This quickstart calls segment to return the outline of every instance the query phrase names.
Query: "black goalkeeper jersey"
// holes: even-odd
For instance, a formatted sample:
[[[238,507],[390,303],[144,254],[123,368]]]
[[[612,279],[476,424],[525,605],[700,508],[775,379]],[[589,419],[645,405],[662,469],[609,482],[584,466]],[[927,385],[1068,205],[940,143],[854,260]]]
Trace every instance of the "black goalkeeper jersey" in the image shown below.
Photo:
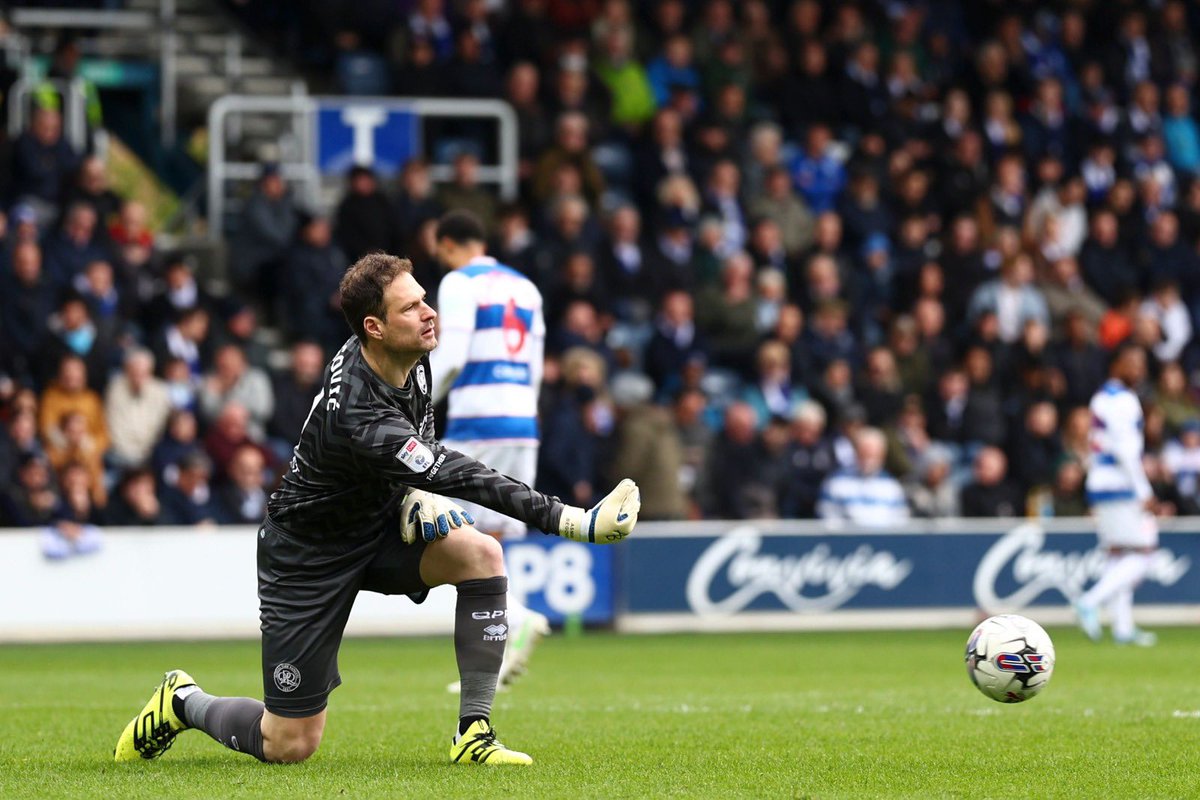
[[[396,388],[385,383],[366,362],[356,337],[347,341],[326,368],[321,391],[317,394],[280,487],[269,497],[267,523],[293,536],[311,539],[345,539],[377,535],[386,524],[395,524],[396,509],[410,487],[471,501],[547,531],[556,531],[563,504],[458,452],[442,446],[435,437],[430,388],[432,379],[427,355],[414,366],[404,387]]]

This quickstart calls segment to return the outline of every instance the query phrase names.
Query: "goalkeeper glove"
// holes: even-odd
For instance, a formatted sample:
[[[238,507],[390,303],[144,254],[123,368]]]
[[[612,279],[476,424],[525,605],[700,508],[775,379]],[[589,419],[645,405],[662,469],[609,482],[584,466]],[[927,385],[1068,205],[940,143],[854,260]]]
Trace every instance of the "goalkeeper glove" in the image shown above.
[[[452,529],[474,524],[474,518],[455,503],[448,499],[422,490],[410,489],[401,506],[401,536],[405,544],[412,544],[421,539],[429,543],[438,538],[447,536]]]
[[[558,533],[565,538],[582,542],[603,544],[617,542],[629,535],[635,526],[640,508],[640,491],[635,482],[625,478],[604,498],[595,506],[588,510],[572,506],[565,506],[561,514]]]

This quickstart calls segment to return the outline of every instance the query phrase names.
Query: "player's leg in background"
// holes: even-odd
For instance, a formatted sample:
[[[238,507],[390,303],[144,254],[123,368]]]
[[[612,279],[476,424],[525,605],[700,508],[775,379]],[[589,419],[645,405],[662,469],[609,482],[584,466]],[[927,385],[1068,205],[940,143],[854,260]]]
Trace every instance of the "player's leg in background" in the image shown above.
[[[1128,548],[1156,541],[1156,529],[1136,501],[1103,503],[1095,508],[1095,515],[1099,544],[1109,552],[1103,570],[1095,585],[1080,597],[1074,607],[1081,627],[1089,637],[1098,642],[1101,636],[1099,609],[1105,607],[1121,592],[1132,589],[1144,576],[1148,562],[1127,557],[1135,554]]]
[[[1139,629],[1135,624],[1133,616],[1133,601],[1136,588],[1144,579],[1149,571],[1152,561],[1152,553],[1131,551],[1123,554],[1119,571],[1124,579],[1124,586],[1114,593],[1109,602],[1113,639],[1120,644],[1134,644],[1140,646],[1153,646],[1157,641],[1155,634]]]

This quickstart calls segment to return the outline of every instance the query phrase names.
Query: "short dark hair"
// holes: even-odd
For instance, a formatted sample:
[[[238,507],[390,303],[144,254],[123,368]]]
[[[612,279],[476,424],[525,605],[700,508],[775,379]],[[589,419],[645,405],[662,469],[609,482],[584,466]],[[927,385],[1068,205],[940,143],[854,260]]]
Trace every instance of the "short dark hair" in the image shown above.
[[[436,234],[436,239],[448,238],[457,244],[461,245],[472,241],[481,242],[486,242],[486,233],[482,222],[473,212],[459,209],[448,212],[439,219]]]
[[[341,308],[350,327],[361,342],[366,342],[363,321],[367,315],[381,317],[385,314],[383,295],[387,287],[400,273],[412,273],[413,268],[410,260],[381,252],[373,252],[363,256],[347,270],[340,283]]]

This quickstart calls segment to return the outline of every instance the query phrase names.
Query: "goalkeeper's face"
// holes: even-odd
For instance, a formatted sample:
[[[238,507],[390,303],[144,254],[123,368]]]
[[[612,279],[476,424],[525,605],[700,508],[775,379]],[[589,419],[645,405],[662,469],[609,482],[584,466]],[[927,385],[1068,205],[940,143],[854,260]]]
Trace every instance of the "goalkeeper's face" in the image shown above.
[[[410,354],[421,355],[434,349],[437,345],[436,324],[437,312],[427,304],[425,291],[410,273],[404,272],[399,274],[384,292],[384,302],[385,314],[377,326],[380,343],[387,352],[395,356]]]

